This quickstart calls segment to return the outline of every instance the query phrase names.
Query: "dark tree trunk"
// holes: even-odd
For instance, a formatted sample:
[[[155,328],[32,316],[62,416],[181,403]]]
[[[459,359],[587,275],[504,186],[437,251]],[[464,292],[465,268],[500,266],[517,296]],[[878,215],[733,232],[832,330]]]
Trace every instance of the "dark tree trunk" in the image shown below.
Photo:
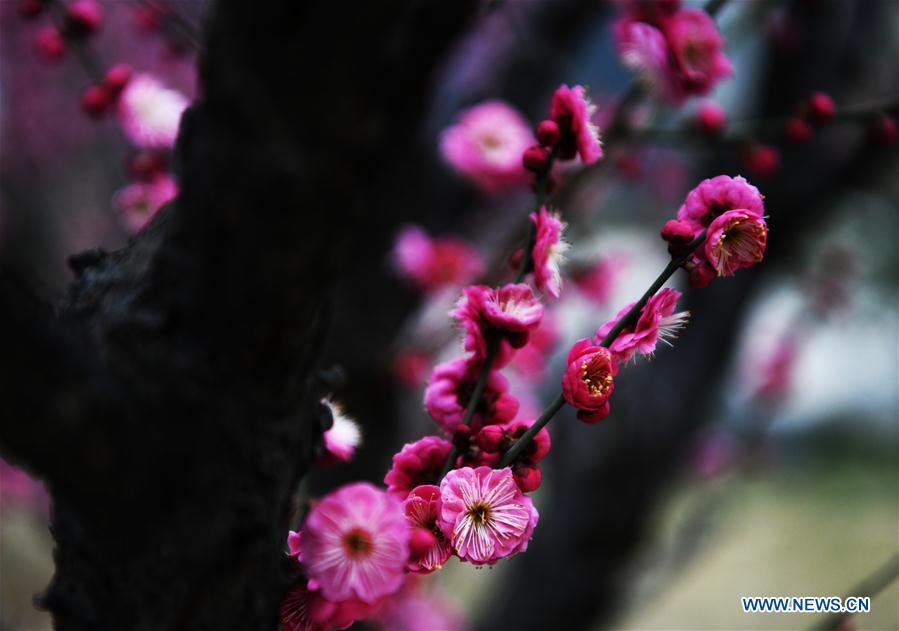
[[[177,151],[181,195],[150,227],[118,253],[89,252],[72,260],[78,278],[57,312],[39,303],[6,267],[0,276],[0,329],[4,338],[0,375],[0,445],[5,456],[45,479],[54,499],[52,522],[57,572],[39,603],[52,613],[58,629],[275,629],[279,602],[288,581],[283,551],[293,491],[310,464],[321,431],[312,376],[328,316],[326,307],[346,257],[366,235],[354,228],[371,209],[371,196],[397,183],[394,165],[401,162],[420,118],[427,81],[447,43],[462,29],[473,3],[348,3],[280,1],[267,3],[233,2],[218,4],[210,20],[201,73],[203,98],[185,115]]]

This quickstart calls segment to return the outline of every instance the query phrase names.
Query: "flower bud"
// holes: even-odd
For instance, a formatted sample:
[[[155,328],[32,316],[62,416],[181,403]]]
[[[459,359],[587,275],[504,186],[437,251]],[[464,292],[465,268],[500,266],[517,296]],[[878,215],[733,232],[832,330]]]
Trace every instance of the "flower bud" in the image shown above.
[[[537,145],[533,145],[524,151],[522,160],[524,168],[534,173],[542,173],[547,170],[549,163],[549,151],[544,147]]]
[[[695,123],[698,130],[702,133],[709,136],[718,136],[724,129],[727,122],[727,118],[725,112],[718,104],[711,101],[706,101],[700,105],[696,113],[696,119]]]
[[[778,171],[780,166],[780,152],[774,147],[769,145],[757,144],[750,147],[745,153],[743,157],[744,163],[748,171],[753,175],[760,178],[765,178],[770,177]]]
[[[807,105],[809,117],[815,124],[824,124],[829,122],[835,117],[836,109],[833,99],[827,94],[823,92],[815,92],[810,95]]]
[[[53,26],[46,26],[37,32],[33,41],[36,52],[44,59],[48,61],[56,61],[60,59],[64,56],[66,49],[65,42],[58,29]]]
[[[93,118],[99,118],[102,114],[108,110],[111,100],[109,92],[102,86],[90,86],[82,95],[81,104],[82,111],[89,116]]]
[[[127,64],[116,64],[107,71],[104,78],[104,85],[110,93],[117,96],[124,88],[130,80],[133,74],[131,66]]]
[[[513,476],[518,487],[524,493],[535,491],[539,487],[542,480],[542,475],[540,470],[537,466],[529,465],[520,465],[513,468]]]
[[[786,122],[785,129],[787,138],[791,143],[798,144],[804,144],[808,142],[812,139],[814,133],[811,125],[803,119],[798,117],[792,117]]]
[[[706,264],[695,266],[689,273],[689,283],[692,288],[706,288],[717,276],[717,274],[713,268]]]
[[[497,425],[485,425],[480,431],[477,438],[478,446],[482,451],[490,453],[497,452],[506,434],[501,427]]]
[[[452,441],[453,445],[460,451],[464,451],[468,449],[470,442],[471,434],[471,430],[469,426],[465,424],[459,424],[455,429],[453,434]]]
[[[557,144],[561,138],[561,133],[558,125],[555,121],[547,119],[538,124],[536,131],[536,135],[539,143],[545,147],[551,147]]]
[[[890,146],[896,143],[899,138],[899,127],[897,127],[897,121],[892,117],[888,115],[883,115],[874,122],[869,129],[868,134],[872,143],[882,146]]]
[[[68,32],[75,36],[87,36],[96,32],[100,26],[103,16],[102,7],[94,0],[76,0],[67,6],[66,24],[68,29]]]
[[[694,228],[690,223],[680,220],[670,220],[665,223],[661,232],[661,235],[664,240],[672,244],[688,244],[694,239]]]

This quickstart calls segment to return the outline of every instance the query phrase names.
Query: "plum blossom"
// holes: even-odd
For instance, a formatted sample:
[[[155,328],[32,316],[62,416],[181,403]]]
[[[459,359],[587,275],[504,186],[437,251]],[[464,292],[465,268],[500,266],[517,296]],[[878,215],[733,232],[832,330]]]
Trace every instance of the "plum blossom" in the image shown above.
[[[578,156],[584,164],[589,165],[601,159],[603,155],[598,127],[591,121],[596,108],[587,96],[585,88],[579,85],[572,87],[562,84],[553,94],[550,105],[550,118],[559,126],[560,138],[557,147],[558,158],[568,160]]]
[[[538,325],[543,315],[543,307],[526,284],[508,284],[498,289],[494,289],[483,285],[472,285],[464,288],[462,296],[450,314],[459,322],[465,332],[464,343],[465,349],[473,354],[473,359],[482,360],[487,356],[488,346],[487,333],[491,332],[502,336],[502,342],[492,365],[502,367],[513,357],[513,348],[519,348],[527,343],[529,331]]]
[[[124,88],[119,99],[118,109],[119,119],[127,137],[137,146],[147,148],[166,148],[174,146],[182,114],[189,104],[189,99],[180,92],[166,87],[155,77],[149,74],[136,74]]]
[[[300,559],[310,578],[319,586],[324,597],[332,601],[357,599],[367,604],[374,604],[379,598],[393,593],[401,586],[409,551],[409,528],[398,499],[368,483],[354,483],[342,487],[328,495],[312,508],[300,533]]]
[[[583,422],[592,424],[600,421],[608,415],[610,408],[608,401],[613,389],[613,378],[617,371],[617,364],[608,349],[594,344],[589,338],[578,340],[571,348],[566,359],[567,368],[562,380],[563,395],[567,403],[578,409],[577,417]]]
[[[460,358],[437,365],[434,369],[424,395],[425,405],[430,415],[444,430],[448,435],[452,435],[463,418],[482,368],[481,362],[475,360]],[[517,399],[509,393],[509,381],[497,370],[491,370],[487,378],[483,393],[471,419],[472,428],[476,430],[485,424],[506,422],[513,419],[518,411],[519,405]]]
[[[483,273],[483,263],[477,251],[462,239],[451,237],[431,237],[419,226],[406,226],[399,231],[394,247],[393,256],[395,265],[400,274],[424,291],[433,291],[449,286],[466,284]]]
[[[361,442],[361,432],[357,423],[343,413],[342,406],[338,403],[325,398],[322,403],[330,409],[333,420],[332,427],[324,432],[324,445],[328,458],[341,462],[349,462],[353,458],[356,449]]]
[[[464,467],[449,472],[440,484],[441,504],[440,524],[444,533],[452,542],[454,550],[459,558],[477,565],[493,564],[501,558],[513,555],[526,549],[538,518],[538,514],[530,498],[522,494],[514,481],[511,469],[505,468],[496,470],[488,467]]]
[[[459,173],[486,193],[493,194],[527,183],[527,174],[522,164],[522,154],[535,140],[526,120],[516,109],[503,101],[493,100],[484,102],[464,111],[458,118],[457,122],[442,133],[440,141],[440,151],[447,163]]]
[[[389,598],[375,615],[374,619],[382,629],[393,631],[463,631],[468,628],[464,617],[454,604],[444,598],[445,590],[433,591],[423,589],[420,584],[425,581],[417,580],[410,576],[399,593]]]
[[[166,174],[161,174],[145,182],[135,182],[127,186],[116,193],[113,199],[114,204],[118,207],[128,227],[132,233],[138,232],[144,228],[164,205],[176,197],[178,192],[177,186],[173,178]]]
[[[716,218],[709,227],[705,245],[706,259],[719,276],[732,276],[735,271],[755,264],[761,261],[764,255],[767,237],[767,226],[763,217],[755,212],[743,209],[728,211]]]
[[[682,295],[678,290],[663,288],[649,299],[642,309],[635,327],[625,327],[608,347],[616,361],[625,362],[633,357],[635,351],[639,351],[642,355],[651,357],[659,340],[670,345],[670,340],[676,338],[678,332],[685,326],[689,316],[689,311],[674,312],[677,302]],[[597,343],[605,337],[625,314],[636,304],[632,303],[620,311],[617,315],[599,328],[595,339]]]
[[[421,485],[434,484],[439,482],[441,472],[452,448],[450,442],[437,436],[427,436],[412,443],[407,443],[392,459],[392,467],[385,476],[384,481],[388,488],[388,493],[402,500],[406,498],[413,489]]]
[[[414,488],[405,499],[403,506],[404,514],[414,529],[413,538],[422,530],[424,535],[425,545],[413,546],[413,553],[408,566],[409,571],[416,573],[429,573],[442,567],[451,555],[452,548],[450,543],[441,530],[438,524],[440,512],[440,489],[433,485],[421,485]]]
[[[534,281],[538,290],[544,292],[556,299],[560,297],[562,286],[561,265],[565,260],[565,254],[571,246],[561,237],[566,225],[557,213],[550,213],[543,206],[538,213],[532,213],[530,217],[534,224],[535,238],[532,254]]]
[[[694,227],[694,232],[696,236],[703,228],[708,227],[716,217],[729,210],[742,209],[748,210],[760,215],[764,214],[763,197],[758,189],[741,176],[731,177],[724,174],[703,181],[688,193],[677,214],[678,220],[690,222]]]
[[[713,19],[701,9],[681,9],[678,3],[629,3],[613,27],[618,52],[623,64],[637,73],[648,86],[662,98],[675,105],[681,105],[688,97],[708,94],[720,80],[733,75],[733,65],[723,52],[724,41]]]
[[[329,631],[333,629],[346,629],[356,621],[370,617],[379,609],[381,602],[370,604],[354,598],[335,602],[324,597],[314,582],[302,579],[289,589],[280,606],[280,619],[285,631]]]

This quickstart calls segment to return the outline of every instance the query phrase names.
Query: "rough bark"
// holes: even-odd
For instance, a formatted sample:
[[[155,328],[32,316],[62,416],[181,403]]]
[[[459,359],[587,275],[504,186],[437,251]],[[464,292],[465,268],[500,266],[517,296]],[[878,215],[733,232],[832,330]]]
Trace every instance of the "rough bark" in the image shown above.
[[[327,305],[346,256],[366,234],[353,228],[369,209],[368,197],[397,182],[389,179],[418,121],[428,79],[445,46],[462,28],[474,3],[342,3],[281,1],[220,3],[212,13],[201,71],[202,99],[185,114],[177,151],[181,195],[151,226],[119,252],[88,252],[71,260],[77,279],[57,311],[39,303],[11,271],[0,272],[0,321],[4,352],[0,366],[1,444],[4,456],[44,478],[52,494],[56,573],[39,604],[51,611],[58,629],[274,629],[277,624],[277,607],[288,580],[283,550],[293,490],[308,466],[321,431],[313,371],[327,320]]]

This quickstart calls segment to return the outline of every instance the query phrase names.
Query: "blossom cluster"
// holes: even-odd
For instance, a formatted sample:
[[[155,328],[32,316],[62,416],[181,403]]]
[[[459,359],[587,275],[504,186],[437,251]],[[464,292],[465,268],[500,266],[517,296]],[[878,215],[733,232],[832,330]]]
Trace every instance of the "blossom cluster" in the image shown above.
[[[629,0],[615,23],[614,31],[617,48],[623,64],[639,74],[641,78],[658,96],[674,105],[681,105],[688,97],[708,94],[719,81],[734,74],[732,64],[723,51],[724,41],[713,19],[701,9],[682,7],[680,0],[667,0],[656,2]]]
[[[458,289],[461,294],[449,314],[461,331],[463,355],[433,366],[422,401],[438,431],[403,446],[393,457],[382,488],[363,482],[345,485],[314,503],[298,531],[289,534],[288,545],[300,577],[282,605],[282,621],[288,630],[342,628],[356,620],[394,614],[413,577],[437,572],[453,557],[474,565],[492,565],[527,549],[540,517],[530,495],[542,482],[541,464],[552,448],[546,424],[554,412],[552,407],[538,416],[512,390],[505,370],[521,361],[542,364],[553,333],[541,328],[550,305],[562,295],[562,264],[570,247],[563,237],[566,222],[545,204],[555,161],[579,159],[585,166],[603,157],[598,131],[592,120],[593,108],[582,86],[561,86],[553,93],[548,116],[531,133],[512,107],[494,100],[468,110],[440,139],[444,155],[456,170],[490,193],[521,181],[521,172],[529,172],[539,200],[530,218],[528,245],[512,257],[518,272],[515,279],[497,286],[474,283],[484,268],[474,249],[456,237],[432,237],[416,226],[402,229],[393,255],[396,268],[423,292]],[[689,193],[674,218],[662,230],[675,266],[688,270],[692,286],[704,286],[717,276],[727,276],[762,259],[767,234],[762,195],[742,177],[721,176],[704,181]],[[671,343],[690,315],[677,307],[681,292],[663,287],[624,307],[590,337],[576,341],[567,352],[559,399],[573,407],[582,423],[595,424],[610,414],[610,401],[620,368],[638,355],[651,357],[660,342]],[[326,402],[335,421],[324,437],[325,461],[347,461],[359,443],[359,431],[334,402]],[[694,21],[693,13],[673,2],[663,19]],[[674,43],[693,36],[687,26],[668,26]],[[583,280],[585,291],[597,293],[596,282]]]

